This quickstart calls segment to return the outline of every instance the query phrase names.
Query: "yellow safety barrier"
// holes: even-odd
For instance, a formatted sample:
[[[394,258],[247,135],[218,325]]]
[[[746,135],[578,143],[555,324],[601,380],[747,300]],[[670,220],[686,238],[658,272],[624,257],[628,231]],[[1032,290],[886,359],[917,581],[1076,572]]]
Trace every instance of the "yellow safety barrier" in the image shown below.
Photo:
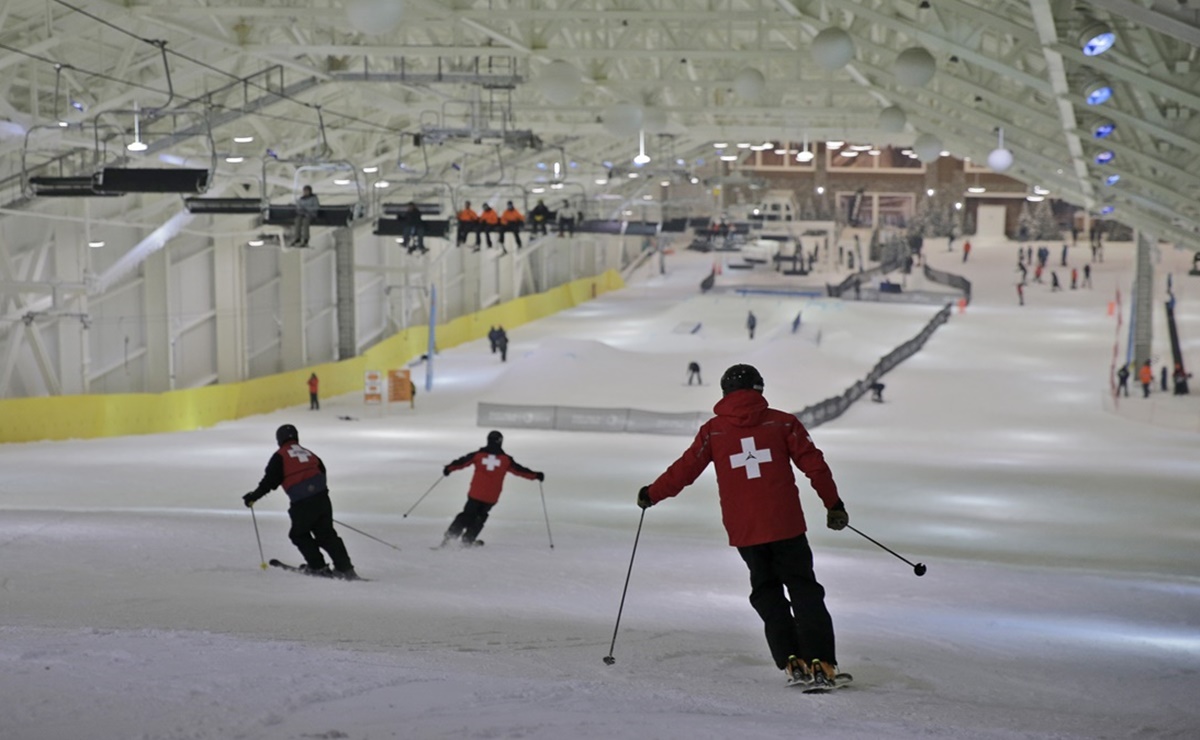
[[[0,400],[0,443],[147,434],[191,430],[230,420],[308,403],[306,380],[314,371],[320,379],[322,396],[335,396],[362,389],[364,371],[396,368],[427,352],[429,328],[422,326],[404,330],[375,345],[357,357],[235,383],[153,394],[142,393],[37,397]],[[492,326],[501,325],[510,329],[582,303],[625,286],[618,272],[611,270],[596,277],[580,279],[539,294],[530,295],[468,315],[461,316],[437,327],[438,351],[484,337]]]

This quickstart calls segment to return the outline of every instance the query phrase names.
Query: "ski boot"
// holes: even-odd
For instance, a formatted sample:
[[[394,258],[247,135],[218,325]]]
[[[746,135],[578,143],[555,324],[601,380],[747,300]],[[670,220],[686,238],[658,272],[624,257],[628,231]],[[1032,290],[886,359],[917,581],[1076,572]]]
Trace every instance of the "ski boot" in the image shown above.
[[[807,686],[812,684],[813,680],[813,676],[807,665],[800,659],[793,655],[788,657],[788,662],[784,669],[788,679],[788,686]]]

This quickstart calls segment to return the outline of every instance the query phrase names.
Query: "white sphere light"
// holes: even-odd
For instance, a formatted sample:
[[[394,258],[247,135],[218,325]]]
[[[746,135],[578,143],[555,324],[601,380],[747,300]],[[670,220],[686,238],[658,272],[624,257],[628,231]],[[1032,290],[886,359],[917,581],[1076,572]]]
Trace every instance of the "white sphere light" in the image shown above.
[[[997,148],[990,152],[987,159],[989,167],[996,172],[1003,172],[1009,169],[1014,162],[1014,158],[1013,154],[1010,150],[1003,148]]]
[[[941,139],[932,134],[924,133],[917,137],[912,148],[922,162],[932,162],[938,159],[943,149]]]
[[[660,108],[654,107],[644,107],[641,112],[642,116],[641,128],[648,133],[664,133],[669,125],[668,114]]]
[[[740,99],[746,102],[756,102],[765,92],[766,85],[765,78],[762,72],[752,67],[747,67],[738,72],[733,81],[733,89]]]
[[[581,93],[581,74],[572,64],[556,59],[546,66],[537,77],[537,87],[544,97],[551,103],[559,105],[569,103]]]
[[[811,49],[814,60],[823,68],[830,71],[838,70],[854,59],[855,51],[853,40],[847,32],[839,28],[832,27],[823,30],[814,37],[811,45]]]
[[[642,127],[643,113],[641,106],[628,103],[618,103],[607,108],[602,116],[605,127],[614,135],[624,137],[636,135]]]
[[[376,35],[386,34],[395,30],[401,23],[404,13],[404,0],[348,0],[346,7],[347,18],[351,27],[355,30],[365,34]]]
[[[933,77],[936,71],[936,63],[932,55],[925,49],[921,47],[913,47],[902,51],[895,61],[894,74],[898,82],[902,85],[912,87],[921,87],[928,83]]]
[[[897,106],[891,106],[881,111],[879,117],[879,126],[882,131],[889,133],[898,133],[903,131],[907,121],[906,115],[903,109]]]

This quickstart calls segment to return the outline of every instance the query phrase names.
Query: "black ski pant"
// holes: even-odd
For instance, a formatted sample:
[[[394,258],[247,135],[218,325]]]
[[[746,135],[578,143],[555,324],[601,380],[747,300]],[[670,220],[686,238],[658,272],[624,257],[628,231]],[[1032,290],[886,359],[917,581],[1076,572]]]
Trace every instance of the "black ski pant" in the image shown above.
[[[317,393],[310,392],[310,410],[319,410],[320,407]]]
[[[688,382],[688,386],[692,385],[693,378],[695,378],[697,384],[703,385],[701,377],[699,371],[689,371]]]
[[[483,502],[469,497],[463,510],[455,518],[446,532],[446,538],[457,538],[461,536],[463,542],[471,543],[476,540],[488,518],[490,511],[494,504]]]
[[[353,567],[345,546],[333,527],[332,505],[327,491],[301,500],[292,502],[288,512],[292,522],[288,537],[300,551],[309,567],[315,569],[323,568],[326,564],[321,549],[328,553],[335,569],[339,571],[349,570]]]
[[[750,571],[751,589],[750,602],[764,622],[766,638],[774,661],[781,670],[786,667],[789,656],[795,655],[807,663],[817,659],[836,665],[835,640],[832,621],[824,602],[825,591],[814,577],[812,552],[804,534],[794,538],[745,547],[737,548]]]

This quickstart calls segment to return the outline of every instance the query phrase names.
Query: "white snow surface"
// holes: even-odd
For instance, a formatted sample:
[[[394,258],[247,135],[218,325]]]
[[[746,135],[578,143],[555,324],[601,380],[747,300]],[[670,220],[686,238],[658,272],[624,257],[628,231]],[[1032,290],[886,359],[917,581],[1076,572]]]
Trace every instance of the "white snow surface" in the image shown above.
[[[1128,295],[1132,248],[1110,244],[1089,291],[1029,286],[1026,307],[1016,306],[1014,244],[975,243],[970,262],[931,249],[931,262],[975,281],[974,303],[936,332],[924,350],[885,377],[885,404],[864,401],[812,433],[831,465],[854,525],[929,571],[925,577],[853,532],[826,530],[819,499],[800,479],[817,569],[836,626],[840,667],[856,676],[851,688],[818,697],[789,690],[769,658],[742,561],[723,536],[711,470],[680,496],[646,511],[611,667],[605,664],[639,519],[634,496],[688,446],[688,437],[505,430],[505,449],[527,467],[545,471],[545,518],[538,484],[511,477],[476,550],[430,550],[464,501],[469,471],[439,482],[443,464],[482,445],[487,431],[474,425],[479,401],[631,407],[672,411],[711,409],[723,367],[743,360],[760,366],[772,405],[792,411],[840,391],[931,318],[937,307],[696,293],[713,257],[687,253],[669,256],[664,277],[653,262],[627,289],[511,332],[506,365],[479,340],[436,357],[434,392],[419,394],[416,410],[365,408],[355,395],[326,400],[318,413],[296,408],[182,434],[0,446],[0,738],[7,740],[86,738],[272,739],[491,738],[1200,738],[1200,434],[1129,421],[1103,409],[1117,321],[1105,311],[1117,285]],[[365,583],[345,583],[262,569],[252,521],[239,496],[254,488],[272,451],[274,427],[289,421],[328,466],[336,519],[401,548],[400,553],[344,526],[338,528]],[[266,557],[300,562],[287,537],[286,497],[276,490],[255,507]],[[1194,341],[1200,321],[1177,276],[1185,340]],[[701,362],[705,386],[685,385],[687,362]],[[749,341],[743,324],[749,308],[759,316],[758,338]],[[407,517],[402,516],[434,482],[438,487]],[[789,331],[797,311],[804,311],[800,334]]]

